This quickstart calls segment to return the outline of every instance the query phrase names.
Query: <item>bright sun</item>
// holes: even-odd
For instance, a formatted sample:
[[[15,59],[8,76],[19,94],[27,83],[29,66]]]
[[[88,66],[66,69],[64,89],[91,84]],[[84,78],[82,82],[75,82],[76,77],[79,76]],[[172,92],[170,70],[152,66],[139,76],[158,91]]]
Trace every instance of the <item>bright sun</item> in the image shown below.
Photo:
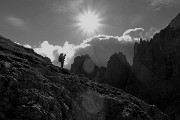
[[[79,21],[78,25],[83,31],[84,32],[88,34],[92,34],[97,31],[98,27],[99,29],[100,23],[99,24],[100,20],[98,16],[99,15],[94,14],[96,13],[91,12],[87,12],[82,14],[78,17],[78,23]]]

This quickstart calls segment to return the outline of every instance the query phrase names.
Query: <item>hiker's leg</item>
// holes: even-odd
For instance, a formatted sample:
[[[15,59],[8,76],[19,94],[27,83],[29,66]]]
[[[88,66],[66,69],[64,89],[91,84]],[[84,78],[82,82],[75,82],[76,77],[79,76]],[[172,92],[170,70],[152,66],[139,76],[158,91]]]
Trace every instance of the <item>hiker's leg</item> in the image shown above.
[[[63,68],[63,62],[61,60],[61,68]]]
[[[62,61],[61,65],[62,69],[64,65],[64,61]]]

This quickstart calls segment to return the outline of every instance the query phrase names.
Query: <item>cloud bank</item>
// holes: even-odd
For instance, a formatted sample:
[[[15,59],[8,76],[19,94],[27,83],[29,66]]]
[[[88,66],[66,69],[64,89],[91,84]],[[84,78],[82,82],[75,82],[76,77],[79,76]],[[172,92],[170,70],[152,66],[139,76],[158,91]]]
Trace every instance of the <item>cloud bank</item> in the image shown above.
[[[139,38],[141,38],[144,31],[144,29],[142,28],[136,28],[134,29],[130,29],[124,32],[125,33],[121,36],[115,36],[101,35],[95,36],[89,39],[84,40],[81,44],[77,45],[70,44],[67,42],[65,42],[63,46],[56,45],[52,45],[47,42],[49,41],[46,41],[42,42],[40,46],[35,48],[32,47],[36,53],[40,54],[43,56],[45,56],[51,59],[52,63],[55,65],[60,66],[60,63],[58,63],[58,57],[60,53],[66,53],[65,65],[65,69],[66,68],[70,69],[71,64],[74,62],[74,58],[77,56],[82,56],[80,55],[88,54],[95,63],[96,65],[101,66],[107,66],[107,63],[110,57],[111,56],[115,53],[117,52],[121,52],[125,54],[129,63],[132,64],[133,60],[134,48],[134,43],[139,41]],[[26,47],[30,47],[32,46],[26,45]]]

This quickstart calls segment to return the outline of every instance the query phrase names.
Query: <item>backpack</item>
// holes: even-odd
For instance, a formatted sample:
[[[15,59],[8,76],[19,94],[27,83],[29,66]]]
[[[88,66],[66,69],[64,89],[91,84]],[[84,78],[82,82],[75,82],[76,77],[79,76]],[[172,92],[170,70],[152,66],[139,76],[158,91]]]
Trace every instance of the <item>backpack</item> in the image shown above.
[[[58,61],[60,62],[64,60],[64,57],[62,52],[59,56]]]

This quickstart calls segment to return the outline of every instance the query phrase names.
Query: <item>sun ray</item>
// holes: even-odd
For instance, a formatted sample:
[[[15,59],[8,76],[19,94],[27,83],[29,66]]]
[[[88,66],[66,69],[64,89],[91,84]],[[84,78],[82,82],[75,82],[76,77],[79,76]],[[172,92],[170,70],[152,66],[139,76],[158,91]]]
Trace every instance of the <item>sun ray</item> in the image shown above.
[[[85,33],[88,34],[88,35],[97,33],[97,32],[101,25],[100,23],[100,19],[97,13],[96,15],[95,12],[91,11],[82,11],[84,12],[80,14],[77,19],[78,20],[78,24],[77,25],[80,29],[81,30]]]

